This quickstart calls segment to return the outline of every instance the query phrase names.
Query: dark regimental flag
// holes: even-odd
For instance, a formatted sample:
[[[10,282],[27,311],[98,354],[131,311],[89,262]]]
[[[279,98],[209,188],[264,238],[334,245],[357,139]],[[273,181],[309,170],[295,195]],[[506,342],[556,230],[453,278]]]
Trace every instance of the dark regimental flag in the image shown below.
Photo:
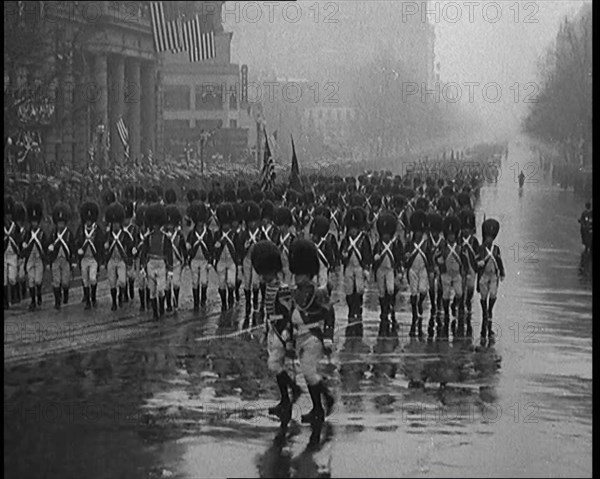
[[[263,191],[269,191],[273,186],[275,179],[275,169],[274,160],[269,146],[268,137],[265,130],[265,148],[263,168],[261,173],[262,178],[261,187]]]
[[[124,155],[126,160],[129,160],[129,134],[122,117],[116,123],[117,129],[119,136],[124,148]]]
[[[302,185],[300,177],[298,161],[295,149],[294,141],[293,140],[293,136],[291,136],[292,148],[292,161],[290,178],[289,183],[289,187],[298,191],[302,191]]]

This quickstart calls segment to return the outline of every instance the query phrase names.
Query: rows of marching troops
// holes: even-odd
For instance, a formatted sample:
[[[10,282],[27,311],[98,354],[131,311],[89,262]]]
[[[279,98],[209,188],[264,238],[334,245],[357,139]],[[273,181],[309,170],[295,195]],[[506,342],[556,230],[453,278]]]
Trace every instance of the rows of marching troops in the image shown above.
[[[288,265],[289,248],[296,238],[310,239],[318,248],[320,269],[316,281],[320,287],[332,291],[330,275],[341,267],[344,293],[349,310],[347,335],[362,335],[362,311],[366,285],[373,276],[379,295],[381,330],[398,330],[395,311],[397,293],[408,285],[412,313],[411,336],[423,336],[424,302],[429,297],[428,336],[448,337],[450,324],[455,335],[471,335],[472,304],[475,291],[479,291],[482,314],[481,337],[493,337],[492,322],[499,280],[505,278],[499,247],[493,244],[499,230],[498,222],[489,218],[482,223],[482,240],[477,240],[474,207],[482,181],[476,174],[467,174],[450,179],[393,176],[382,172],[356,177],[321,177],[302,193],[275,185],[271,191],[262,192],[258,184],[214,184],[210,191],[189,189],[185,195],[187,205],[179,205],[176,191],[129,186],[118,192],[105,192],[101,202],[87,201],[79,207],[80,223],[74,232],[68,225],[73,213],[69,205],[59,202],[52,208],[53,231],[42,230],[43,205],[34,199],[23,204],[6,195],[4,201],[4,309],[26,297],[28,288],[32,311],[41,307],[43,271],[50,268],[56,310],[68,302],[73,268],[81,269],[84,309],[97,308],[98,268],[105,266],[114,311],[138,295],[141,311],[151,310],[155,319],[178,308],[183,269],[190,268],[194,312],[206,305],[210,270],[216,271],[222,311],[231,309],[244,291],[245,308],[244,325],[261,321],[266,288],[250,262],[253,246],[260,241],[273,241],[282,253],[282,278],[288,285],[294,281]]]

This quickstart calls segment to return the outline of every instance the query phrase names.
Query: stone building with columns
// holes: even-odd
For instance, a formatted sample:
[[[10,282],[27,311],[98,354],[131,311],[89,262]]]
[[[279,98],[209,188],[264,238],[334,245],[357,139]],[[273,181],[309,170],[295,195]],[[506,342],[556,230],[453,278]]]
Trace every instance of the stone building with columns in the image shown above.
[[[44,87],[44,95],[51,97],[55,107],[52,120],[42,132],[41,153],[46,163],[79,169],[87,165],[90,158],[89,149],[98,132],[110,133],[102,145],[107,147],[96,151],[94,162],[102,167],[124,160],[124,153],[117,129],[117,121],[122,118],[128,130],[131,161],[142,157],[151,149],[156,154],[162,151],[161,125],[160,82],[159,56],[155,53],[148,2],[9,2],[17,5],[7,14],[6,5],[4,21],[32,21],[40,29],[48,47],[44,62],[39,60],[23,63],[17,68],[10,69],[5,56],[5,88],[21,88],[41,82],[40,78],[51,79]]]

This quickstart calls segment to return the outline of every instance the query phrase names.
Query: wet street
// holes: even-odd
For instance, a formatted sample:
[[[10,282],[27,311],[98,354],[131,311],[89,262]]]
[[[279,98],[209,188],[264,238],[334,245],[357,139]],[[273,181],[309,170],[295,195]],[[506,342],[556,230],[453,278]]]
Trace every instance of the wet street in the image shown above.
[[[480,310],[477,293],[474,299],[473,340],[428,341],[409,340],[410,307],[406,290],[398,300],[400,331],[398,337],[378,337],[378,299],[372,282],[365,303],[365,331],[363,339],[344,339],[347,310],[339,282],[335,293],[337,318],[334,356],[321,365],[330,378],[338,404],[320,432],[299,423],[299,416],[311,409],[306,387],[294,411],[294,420],[283,437],[277,423],[266,411],[277,401],[275,383],[266,370],[266,353],[257,336],[235,335],[243,306],[225,315],[216,314],[218,297],[214,289],[210,312],[194,316],[191,310],[190,286],[185,284],[182,311],[157,323],[137,312],[138,298],[116,314],[110,314],[107,286],[99,287],[99,309],[84,314],[78,287],[69,306],[58,312],[51,308],[51,296],[45,296],[43,312],[28,313],[26,301],[4,315],[4,469],[6,477],[115,478],[283,477],[488,476],[592,476],[592,292],[590,259],[582,258],[578,222],[584,200],[547,182],[527,144],[511,144],[498,181],[483,186],[477,210],[478,237],[483,216],[497,218],[501,226],[498,238],[507,272],[493,316],[497,339],[494,345],[479,346]],[[529,175],[521,193],[515,178],[521,168]],[[321,435],[319,447],[306,448],[312,433]]]

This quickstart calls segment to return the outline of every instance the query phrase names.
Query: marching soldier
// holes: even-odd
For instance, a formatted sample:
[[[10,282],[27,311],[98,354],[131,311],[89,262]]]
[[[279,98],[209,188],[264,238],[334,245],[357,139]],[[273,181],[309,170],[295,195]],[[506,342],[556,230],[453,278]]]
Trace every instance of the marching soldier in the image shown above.
[[[285,368],[285,359],[292,346],[292,331],[290,319],[292,306],[291,301],[291,293],[288,285],[281,282],[279,278],[282,271],[282,264],[280,251],[274,243],[267,241],[261,241],[255,245],[251,254],[252,264],[254,268],[266,284],[265,323],[267,341],[268,361],[268,369],[276,375],[276,380],[281,396],[280,402],[275,406],[269,409],[268,413],[280,417],[282,424],[287,424],[291,418],[292,406],[301,394],[302,390],[289,375]],[[291,400],[289,394],[290,390],[292,394]]]
[[[215,235],[213,262],[219,279],[218,287],[221,300],[221,311],[224,312],[229,309],[233,308],[235,300],[235,287],[237,268],[239,261],[239,253],[236,245],[238,241],[237,237],[231,227],[235,216],[235,212],[231,203],[220,203],[216,211],[218,221],[220,225],[219,231]]]
[[[235,216],[235,221],[231,224],[235,235],[239,237],[245,229],[244,224],[244,210],[243,203],[239,202],[235,202],[233,205]],[[240,288],[243,283],[243,266],[240,262],[236,269],[235,301],[239,303],[240,295]]]
[[[138,286],[138,293],[140,300],[140,312],[145,312],[147,303],[149,307],[150,299],[146,271],[141,261],[141,254],[146,236],[150,233],[147,225],[146,218],[147,206],[140,203],[137,207],[135,214],[135,226],[133,230],[133,234],[134,240],[132,249],[133,263],[133,269],[137,278]]]
[[[20,253],[21,237],[18,226],[13,221],[13,216],[15,204],[14,199],[10,196],[5,195],[4,200],[4,309],[8,309],[10,304],[10,299],[12,296],[12,290],[17,287],[17,281],[18,257]]]
[[[478,270],[476,258],[480,247],[479,242],[474,235],[475,231],[475,214],[471,211],[466,210],[461,212],[460,217],[462,229],[461,238],[462,251],[466,259],[466,270],[463,284],[464,300],[467,317],[466,318],[467,336],[472,336],[472,331],[471,319],[472,317],[472,300],[474,296],[477,270]]]
[[[20,253],[17,260],[17,284],[19,285],[11,290],[14,295],[13,302],[18,303],[26,297],[27,287],[25,272],[24,258]],[[22,202],[16,202],[14,208],[13,219],[18,229],[20,237],[23,238],[25,231],[25,223],[27,219],[27,212],[25,206]]]
[[[97,204],[93,202],[85,202],[80,208],[81,223],[76,234],[75,244],[76,244],[82,278],[85,305],[84,309],[87,310],[97,306],[96,300],[97,280],[99,265],[103,263],[104,233],[102,229],[98,227],[97,222],[99,212],[99,208]]]
[[[314,243],[304,240],[297,240],[290,246],[290,269],[294,276],[296,287],[293,293],[294,307],[291,318],[294,329],[295,342],[301,369],[307,384],[313,406],[311,411],[300,418],[303,423],[322,423],[325,417],[331,413],[335,400],[328,387],[326,381],[318,372],[318,364],[324,353],[330,355],[332,351],[335,319],[335,313],[326,290],[319,289],[314,281],[319,271],[318,253]]]
[[[129,200],[124,200],[123,205],[125,216],[123,224],[123,232],[128,237],[128,241],[132,244],[132,248],[137,245],[137,225],[133,222],[134,212],[134,204]],[[132,255],[131,260],[127,263],[126,272],[127,283],[124,292],[123,302],[128,303],[130,298],[133,302],[134,296],[136,269],[136,255]]]
[[[431,338],[434,336],[434,328],[437,318],[437,325],[438,335],[441,334],[442,328],[441,317],[441,313],[443,305],[443,297],[441,280],[439,267],[434,261],[432,269],[429,273],[429,288],[430,310],[430,316],[428,328],[428,337]],[[436,257],[443,243],[443,238],[441,234],[443,227],[443,218],[437,213],[430,213],[427,218],[432,257]]]
[[[466,260],[461,247],[457,241],[460,231],[460,221],[455,215],[444,217],[443,226],[445,240],[436,252],[435,263],[439,268],[441,276],[443,299],[444,317],[443,336],[448,338],[448,331],[450,319],[450,301],[453,291],[458,307],[458,329],[456,333],[460,338],[464,333],[464,305],[462,301],[463,290],[462,287],[464,273],[467,268]],[[453,331],[455,330],[453,321]]]
[[[29,227],[24,234],[22,246],[22,253],[27,274],[31,299],[31,303],[29,307],[30,311],[35,310],[37,306],[41,306],[42,300],[42,287],[45,255],[44,246],[47,240],[40,224],[43,214],[43,207],[40,201],[33,200],[28,202],[27,206],[27,210],[29,221]]]
[[[261,239],[261,231],[258,226],[258,222],[260,215],[260,209],[257,203],[253,201],[248,201],[244,205],[246,228],[238,238],[239,242],[237,249],[238,249],[243,266],[245,301],[245,324],[249,322],[251,307],[257,314],[259,306],[258,298],[259,292],[259,278],[251,263],[251,249]]]
[[[348,212],[345,220],[347,233],[340,247],[342,260],[344,268],[344,288],[349,311],[348,322],[356,321],[357,324],[347,329],[346,334],[350,336],[362,336],[363,332],[362,317],[362,304],[364,291],[372,261],[372,251],[370,241],[364,230],[366,221],[366,215],[363,208],[357,206],[351,208]]]
[[[397,228],[397,220],[394,214],[383,212],[378,217],[376,221],[376,226],[379,238],[373,249],[373,269],[377,284],[379,295],[379,301],[381,312],[380,317],[381,321],[380,326],[380,332],[389,331],[390,325],[393,332],[397,331],[397,324],[394,311],[395,307],[396,275],[401,274],[401,265],[403,250],[401,241],[394,236]]]
[[[292,227],[293,218],[292,217],[291,210],[287,207],[283,206],[276,209],[274,218],[278,233],[276,243],[281,253],[282,267],[282,282],[289,286],[293,286],[293,277],[289,269],[289,250],[290,246],[295,239]]]
[[[489,218],[482,223],[482,231],[483,243],[480,247],[477,257],[478,275],[478,288],[482,310],[482,319],[481,338],[483,342],[487,336],[492,341],[494,337],[494,333],[492,330],[492,312],[497,298],[498,280],[503,281],[505,277],[505,272],[498,245],[493,243],[498,234],[500,226],[497,220]]]
[[[182,270],[186,262],[187,253],[186,252],[186,241],[181,230],[181,224],[182,218],[181,213],[175,204],[170,203],[166,208],[167,224],[164,232],[171,242],[173,257],[173,266],[172,270],[167,276],[167,282],[165,294],[167,307],[166,311],[171,312],[178,309]]]
[[[193,223],[193,229],[189,232],[186,245],[187,253],[187,261],[190,266],[192,278],[192,282],[193,308],[194,312],[198,312],[200,307],[206,307],[208,282],[209,267],[212,263],[213,247],[213,234],[207,226],[208,213],[205,204],[201,202],[194,201],[188,209],[188,215]]]
[[[407,278],[411,294],[410,298],[412,313],[412,322],[409,337],[415,337],[418,331],[419,338],[423,336],[422,327],[423,303],[428,293],[429,281],[429,275],[432,270],[432,259],[430,243],[425,233],[427,217],[425,213],[421,210],[417,210],[410,216],[410,226],[413,233],[411,239],[407,244],[405,255],[405,269],[407,274]]]
[[[330,226],[329,221],[325,216],[320,215],[316,215],[312,221],[310,228],[310,232],[312,240],[316,245],[319,259],[319,270],[317,282],[318,287],[327,289],[329,295],[332,289],[332,285],[329,281],[329,274],[332,270],[335,264],[335,251],[332,242],[333,236],[328,235]]]
[[[141,259],[141,266],[145,267],[149,290],[149,299],[152,306],[153,314],[153,319],[157,320],[164,315],[164,294],[167,272],[172,271],[173,259],[173,254],[170,240],[160,231],[166,222],[166,211],[164,206],[157,203],[149,205],[146,211],[146,223],[151,232],[145,236],[142,248]]]
[[[70,230],[67,226],[70,216],[69,206],[61,201],[55,205],[53,212],[53,220],[55,224],[55,228],[50,238],[49,244],[47,246],[47,257],[50,264],[52,275],[52,283],[55,299],[55,309],[59,310],[62,304],[68,304],[69,292],[69,288],[71,277],[71,270],[73,266],[73,256],[74,238]]]
[[[115,202],[109,206],[106,212],[106,220],[109,227],[109,232],[104,244],[105,250],[104,257],[106,261],[107,275],[112,301],[111,311],[117,311],[117,287],[118,289],[118,307],[122,307],[123,299],[126,287],[126,264],[131,261],[132,245],[130,238],[125,234],[122,228],[122,224],[125,214],[123,206],[119,203]]]

